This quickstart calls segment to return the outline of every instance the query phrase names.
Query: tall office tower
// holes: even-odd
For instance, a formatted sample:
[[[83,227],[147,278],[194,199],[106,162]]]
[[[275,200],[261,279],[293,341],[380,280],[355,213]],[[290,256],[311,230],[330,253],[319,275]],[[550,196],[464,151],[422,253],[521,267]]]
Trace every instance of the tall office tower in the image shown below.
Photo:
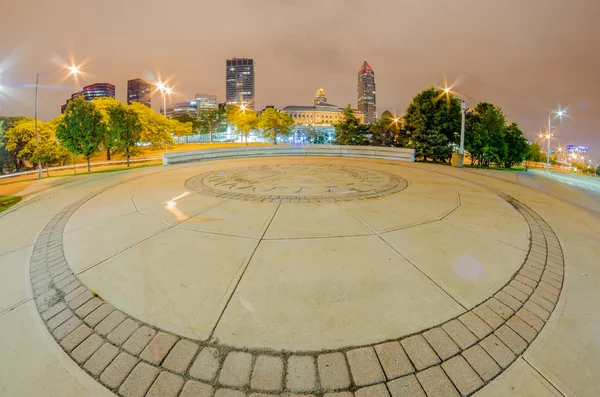
[[[85,100],[89,102],[96,98],[103,97],[110,97],[115,98],[115,86],[111,84],[107,83],[97,83],[83,87],[83,95]]]
[[[201,111],[203,109],[218,109],[218,99],[216,95],[204,94],[196,94],[195,99],[197,106],[198,111]]]
[[[143,80],[139,78],[135,78],[137,79],[128,80],[127,85],[127,103],[130,104],[133,102],[138,102],[150,108],[151,108],[151,104],[152,84]]]
[[[314,100],[314,104],[315,106],[325,104],[327,103],[327,98],[324,89],[320,88],[317,92],[317,93]]]
[[[227,105],[244,105],[254,110],[255,104],[255,88],[254,65],[253,59],[245,58],[235,58],[226,60],[226,101]]]
[[[358,73],[358,110],[365,114],[365,123],[371,123],[377,118],[376,109],[376,90],[375,85],[374,72],[365,58],[365,60]]]

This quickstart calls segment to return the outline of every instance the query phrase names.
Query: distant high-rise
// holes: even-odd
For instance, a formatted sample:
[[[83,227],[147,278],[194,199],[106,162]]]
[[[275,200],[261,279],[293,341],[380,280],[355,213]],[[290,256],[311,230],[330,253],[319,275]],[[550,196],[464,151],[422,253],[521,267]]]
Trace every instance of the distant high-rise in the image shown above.
[[[365,123],[371,123],[377,118],[376,109],[376,94],[374,72],[365,58],[365,60],[358,73],[358,110],[365,114]]]
[[[198,111],[202,110],[203,109],[218,109],[219,104],[218,103],[218,99],[216,95],[204,94],[196,94],[195,99],[197,106]]]
[[[110,97],[115,98],[115,87],[113,84],[105,83],[96,83],[83,87],[83,95],[85,100],[89,102],[96,98],[105,97]]]
[[[324,89],[320,88],[317,92],[317,93],[314,100],[314,104],[315,106],[325,104],[327,103],[327,98]]]
[[[253,59],[245,58],[235,58],[226,60],[226,101],[227,105],[241,105],[243,104],[254,110],[255,102],[255,87],[254,64]]]
[[[133,102],[138,102],[150,108],[151,108],[151,102],[152,84],[143,80],[139,78],[135,78],[137,79],[128,80],[127,85],[127,103],[130,104]]]
[[[166,109],[166,114],[167,118],[171,118],[175,116],[185,115],[186,114],[194,118],[198,118],[197,102],[193,100],[183,102],[178,102],[173,104]],[[162,114],[164,114],[164,110],[161,105],[160,112]]]

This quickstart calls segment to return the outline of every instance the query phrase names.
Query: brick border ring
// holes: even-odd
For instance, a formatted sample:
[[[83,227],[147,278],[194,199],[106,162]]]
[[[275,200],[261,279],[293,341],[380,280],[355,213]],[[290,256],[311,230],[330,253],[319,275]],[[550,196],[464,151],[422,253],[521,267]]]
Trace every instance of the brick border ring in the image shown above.
[[[44,227],[35,244],[31,260],[30,275],[36,305],[45,325],[64,351],[85,371],[106,387],[120,396],[241,397],[252,392],[322,395],[334,391],[351,391],[358,397],[434,396],[470,395],[495,378],[521,355],[537,336],[554,310],[562,288],[564,272],[564,259],[560,242],[548,224],[533,210],[509,196],[487,187],[511,204],[524,217],[530,228],[530,247],[524,263],[505,286],[491,297],[467,312],[438,326],[394,340],[368,345],[321,352],[294,352],[241,349],[186,339],[144,323],[120,311],[97,296],[80,282],[67,263],[63,251],[63,230],[71,215],[89,199],[117,185],[116,184],[95,192],[63,209]]]
[[[220,198],[247,201],[267,202],[312,203],[324,202],[347,201],[380,197],[400,192],[408,187],[408,182],[403,178],[395,174],[384,171],[352,166],[347,166],[335,164],[317,163],[290,163],[285,166],[299,166],[319,168],[325,167],[334,168],[338,171],[357,172],[376,174],[380,174],[389,178],[388,183],[378,188],[360,192],[357,188],[356,192],[344,194],[302,195],[275,195],[243,192],[245,193],[239,193],[215,188],[205,183],[205,179],[219,174],[219,171],[213,171],[197,175],[188,179],[185,183],[185,187],[190,190],[199,193]],[[220,172],[234,172],[238,173],[242,170],[248,170],[254,167],[259,167],[268,169],[272,166],[250,166],[248,167],[239,167]]]

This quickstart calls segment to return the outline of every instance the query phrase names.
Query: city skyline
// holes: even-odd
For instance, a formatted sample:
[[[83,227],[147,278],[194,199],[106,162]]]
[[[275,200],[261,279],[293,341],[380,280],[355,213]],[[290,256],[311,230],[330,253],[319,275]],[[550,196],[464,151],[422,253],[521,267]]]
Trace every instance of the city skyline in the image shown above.
[[[184,15],[165,10],[152,0],[144,3],[132,1],[114,8],[66,0],[59,6],[34,0],[36,12],[29,15],[24,11],[30,7],[16,2],[5,4],[1,17],[0,32],[9,39],[0,42],[0,85],[6,88],[0,93],[0,114],[33,116],[33,88],[36,73],[52,72],[62,63],[83,63],[79,84],[61,80],[59,76],[43,75],[40,81],[39,114],[42,121],[57,116],[60,104],[83,86],[102,80],[117,85],[117,99],[126,102],[126,81],[137,76],[148,81],[167,80],[174,90],[171,102],[189,100],[197,92],[217,94],[222,102],[225,95],[223,61],[233,56],[255,58],[261,67],[256,72],[256,108],[261,109],[270,104],[280,108],[290,104],[305,103],[320,86],[327,89],[328,101],[339,105],[356,104],[356,66],[365,57],[378,69],[377,105],[380,113],[386,109],[400,116],[416,94],[426,87],[457,83],[460,90],[479,101],[486,101],[501,106],[509,119],[516,121],[531,141],[546,128],[548,112],[560,105],[568,105],[571,118],[558,125],[557,145],[587,145],[594,157],[600,157],[600,100],[593,87],[600,86],[600,56],[591,50],[600,32],[592,16],[599,6],[594,0],[583,0],[574,6],[555,1],[527,4],[514,0],[493,4],[466,1],[462,8],[441,1],[429,4],[383,1],[378,6],[366,9],[351,0],[342,8],[332,3],[309,1],[297,4],[263,2],[252,6],[242,2],[227,6],[214,3],[203,6],[190,2]],[[127,23],[142,7],[150,20],[165,20],[170,36],[155,35],[149,40],[127,40],[137,28]],[[84,35],[90,22],[76,17],[83,14],[92,16],[93,21],[113,20],[113,29],[100,35]],[[255,27],[242,36],[223,26],[243,26],[250,19]],[[32,24],[41,24],[50,20],[54,22],[44,32],[27,29]],[[354,37],[356,19],[369,34]],[[196,24],[195,9],[203,15],[216,15]],[[240,12],[228,17],[227,8],[235,5]],[[159,94],[153,100],[155,110],[162,101]],[[506,19],[512,19],[510,30],[506,28]],[[198,46],[198,36],[206,38]],[[278,20],[274,15],[287,16]],[[169,37],[179,37],[175,43]],[[321,34],[326,25],[327,35]]]

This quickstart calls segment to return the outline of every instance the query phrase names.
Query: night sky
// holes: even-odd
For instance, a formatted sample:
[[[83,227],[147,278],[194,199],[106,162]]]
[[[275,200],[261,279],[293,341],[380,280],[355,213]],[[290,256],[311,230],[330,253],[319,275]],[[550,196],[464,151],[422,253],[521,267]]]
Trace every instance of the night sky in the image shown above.
[[[254,58],[256,66],[256,109],[266,106],[310,105],[318,88],[324,88],[331,104],[356,106],[357,72],[365,57],[375,71],[378,113],[388,110],[401,114],[416,93],[432,85],[459,82],[458,88],[478,101],[489,101],[502,107],[509,119],[518,123],[530,140],[547,125],[548,112],[560,104],[568,107],[571,117],[558,126],[557,143],[589,145],[592,157],[600,163],[600,0],[594,0],[484,0],[425,1],[377,0],[249,0],[245,1],[153,0],[3,0],[0,12],[0,115],[33,115],[35,73],[57,70],[60,59],[85,63],[78,86],[56,74],[42,77],[40,96],[40,119],[47,120],[60,114],[60,104],[83,86],[97,81],[116,84],[118,99],[126,101],[126,80],[138,77],[147,79],[168,78],[177,94],[171,101],[188,100],[197,92],[217,94],[224,102],[225,80],[225,59],[233,56]],[[153,99],[154,109],[158,108],[160,99],[157,94]]]

